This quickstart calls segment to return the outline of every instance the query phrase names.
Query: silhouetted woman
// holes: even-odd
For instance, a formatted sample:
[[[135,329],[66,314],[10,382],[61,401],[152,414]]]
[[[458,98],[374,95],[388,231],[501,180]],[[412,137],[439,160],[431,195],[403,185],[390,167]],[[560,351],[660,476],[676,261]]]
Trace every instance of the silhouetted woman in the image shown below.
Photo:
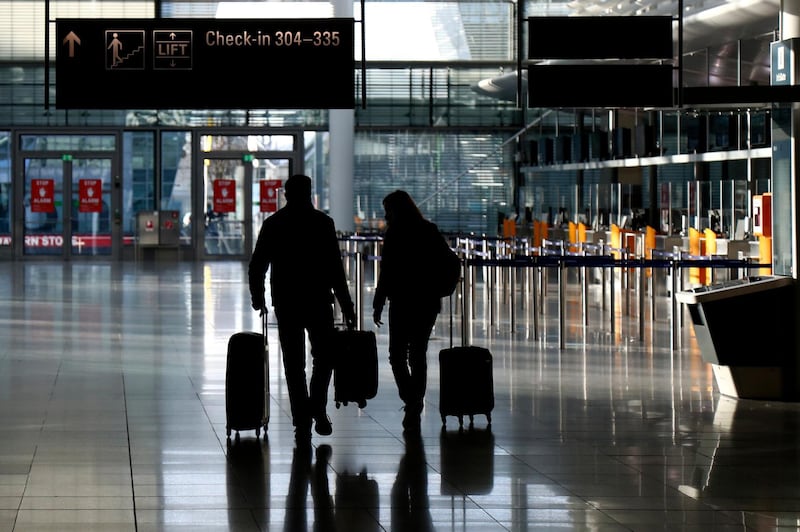
[[[387,298],[389,302],[389,358],[400,398],[404,403],[405,415],[403,421],[405,431],[419,431],[427,380],[427,348],[430,335],[440,309],[441,302],[436,289],[431,286],[430,261],[437,256],[437,246],[448,246],[436,225],[425,219],[408,193],[397,189],[385,197],[383,203],[387,227],[384,237],[380,265],[380,272],[373,302],[373,318],[376,325],[382,325],[381,314]]]

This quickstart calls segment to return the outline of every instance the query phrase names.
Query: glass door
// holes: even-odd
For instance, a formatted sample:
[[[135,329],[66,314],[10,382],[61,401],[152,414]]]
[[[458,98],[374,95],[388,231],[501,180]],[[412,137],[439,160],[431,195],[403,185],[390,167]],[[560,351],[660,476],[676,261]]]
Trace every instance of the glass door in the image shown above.
[[[54,255],[61,256],[64,252],[65,219],[66,215],[63,204],[65,166],[61,158],[27,158],[23,160],[24,184],[24,195],[23,254],[28,255]]]
[[[283,185],[290,174],[291,162],[289,158],[234,159],[230,158],[203,158],[205,200],[204,249],[206,256],[248,256],[256,239],[263,220],[283,205]]]
[[[194,182],[198,184],[193,195],[194,211],[203,213],[203,224],[197,224],[196,236],[201,257],[248,260],[263,220],[283,205],[283,184],[293,172],[303,172],[303,133],[281,128],[273,131],[265,130],[257,134],[238,132],[231,130],[207,130],[196,136],[196,155],[194,167],[197,171]]]
[[[28,256],[108,256],[112,254],[111,218],[111,187],[113,162],[111,157],[43,157],[24,157],[22,165],[24,218],[22,240],[22,254]]]
[[[72,256],[83,255],[107,256],[112,254],[112,221],[111,217],[112,163],[111,158],[77,158],[72,161],[71,192],[71,208],[70,231],[71,252]]]
[[[274,212],[285,204],[285,198],[283,194],[283,186],[291,174],[291,160],[287,158],[271,158],[267,159],[256,159],[252,160],[253,168],[252,195],[252,223],[253,245],[264,220]]]
[[[250,166],[244,164],[241,159],[221,158],[204,158],[202,162],[203,166],[205,199],[204,248],[206,255],[231,256],[243,256],[245,252],[247,206],[249,202],[249,188],[245,185],[249,182]]]

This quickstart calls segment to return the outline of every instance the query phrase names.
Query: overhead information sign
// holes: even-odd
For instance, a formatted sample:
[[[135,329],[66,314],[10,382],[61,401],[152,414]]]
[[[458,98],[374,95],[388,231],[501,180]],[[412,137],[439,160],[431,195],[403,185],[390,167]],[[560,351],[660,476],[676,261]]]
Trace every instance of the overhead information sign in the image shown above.
[[[354,18],[328,18],[317,19],[57,19],[56,24],[56,107],[62,109],[347,109],[354,107]]]
[[[613,16],[545,16],[528,18],[529,42],[528,59],[642,59],[649,58],[672,59],[675,55],[673,48],[673,18],[669,16]]]

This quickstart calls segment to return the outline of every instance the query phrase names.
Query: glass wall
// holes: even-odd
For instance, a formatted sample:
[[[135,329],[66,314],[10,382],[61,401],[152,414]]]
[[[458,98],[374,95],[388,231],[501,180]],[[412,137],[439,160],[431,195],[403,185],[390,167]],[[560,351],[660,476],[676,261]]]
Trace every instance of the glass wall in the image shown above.
[[[11,213],[11,139],[9,131],[0,131],[0,247],[6,247],[11,245],[10,221]]]
[[[149,131],[124,132],[123,138],[122,179],[123,193],[122,197],[123,207],[122,219],[123,231],[123,241],[125,246],[133,245],[136,232],[136,213],[143,211],[155,211],[155,197],[154,193],[155,177],[155,131]]]
[[[157,203],[160,210],[171,210],[178,211],[181,225],[181,244],[192,244],[192,236],[191,225],[193,220],[192,205],[192,133],[184,130],[176,131],[162,131],[160,140],[161,152],[160,183]]]
[[[366,231],[381,229],[383,217],[382,200],[387,194],[397,189],[404,189],[415,199],[424,215],[439,225],[441,230],[496,235],[499,220],[513,213],[513,166],[506,162],[513,160],[512,144],[505,145],[505,136],[493,134],[471,134],[375,132],[357,134],[355,141],[356,150],[354,187],[356,216],[360,223],[359,229]]]

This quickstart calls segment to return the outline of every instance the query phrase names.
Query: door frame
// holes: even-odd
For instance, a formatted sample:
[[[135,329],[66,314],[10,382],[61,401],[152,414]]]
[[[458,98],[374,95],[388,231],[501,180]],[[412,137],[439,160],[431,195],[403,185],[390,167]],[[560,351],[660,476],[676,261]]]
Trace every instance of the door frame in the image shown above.
[[[244,238],[243,253],[239,255],[218,255],[206,253],[205,246],[205,223],[192,223],[192,237],[194,256],[195,260],[249,260],[257,236],[254,232],[252,211],[253,195],[253,160],[270,159],[285,159],[289,161],[289,175],[304,172],[304,137],[302,128],[276,128],[242,129],[219,127],[221,128],[205,128],[193,130],[192,194],[193,212],[198,213],[197,220],[201,220],[206,210],[206,200],[204,188],[203,159],[224,159],[241,161],[244,168],[244,199],[246,206],[244,210]],[[293,137],[293,150],[279,150],[251,151],[247,149],[234,149],[202,151],[202,139],[207,135],[222,136],[261,136],[276,135]]]
[[[11,246],[0,248],[0,259],[20,259],[60,261],[69,260],[122,260],[130,257],[129,249],[125,249],[122,220],[123,206],[122,165],[124,160],[124,133],[131,129],[78,127],[48,128],[31,127],[10,130],[12,143],[11,154]],[[72,253],[70,242],[65,241],[61,254],[47,255],[24,255],[24,159],[29,158],[62,158],[65,154],[71,155],[73,160],[81,158],[111,158],[111,227],[112,249],[110,255],[78,255]],[[194,213],[205,213],[202,160],[206,158],[238,158],[246,167],[247,184],[244,192],[249,206],[252,202],[253,159],[289,159],[290,174],[304,173],[305,148],[304,129],[296,127],[237,128],[225,127],[203,128],[189,127],[192,138],[191,172],[192,204]],[[202,152],[201,139],[206,135],[243,136],[291,135],[293,139],[293,150],[260,151],[236,150]],[[60,149],[23,150],[22,137],[32,135],[51,137],[74,137],[102,135],[114,136],[114,150]],[[251,208],[246,208],[244,253],[240,255],[222,256],[205,254],[205,229],[202,223],[191,223],[191,246],[181,246],[184,258],[191,260],[236,259],[248,259],[257,235],[252,227],[253,217]],[[160,144],[156,142],[156,166],[161,157]],[[161,170],[157,167],[152,170],[158,175]],[[72,230],[65,228],[64,233]]]
[[[47,129],[32,128],[13,130],[12,186],[11,227],[12,240],[11,253],[14,258],[23,259],[64,261],[81,260],[119,260],[122,253],[122,239],[123,235],[120,215],[122,202],[121,167],[122,131],[118,129],[71,129],[67,128]],[[61,254],[45,255],[28,255],[24,254],[25,222],[25,209],[24,205],[25,187],[24,160],[37,159],[61,159],[65,169],[62,175],[64,181],[63,202],[69,206],[62,207],[65,211],[62,232],[64,242]],[[107,159],[111,160],[110,207],[110,219],[111,253],[107,255],[80,255],[72,253],[71,203],[72,199],[72,163],[80,159]],[[64,148],[27,150],[23,149],[22,140],[24,136],[68,137],[95,136],[112,136],[114,140],[114,150],[96,150],[77,148]]]

